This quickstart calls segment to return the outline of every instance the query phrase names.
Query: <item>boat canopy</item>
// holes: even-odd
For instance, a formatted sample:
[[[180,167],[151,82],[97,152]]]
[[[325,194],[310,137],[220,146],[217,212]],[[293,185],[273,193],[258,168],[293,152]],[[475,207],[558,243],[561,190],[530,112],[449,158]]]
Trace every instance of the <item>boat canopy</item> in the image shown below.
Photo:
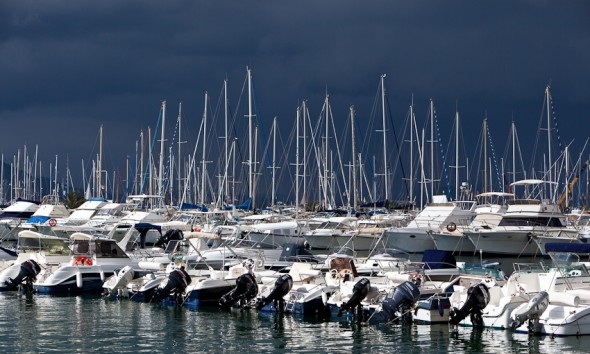
[[[516,181],[510,184],[512,186],[519,186],[530,185],[546,183],[553,184],[557,184],[557,182],[547,181],[536,179],[528,179],[524,180]]]
[[[545,249],[546,253],[569,253],[586,254],[590,254],[590,244],[572,243],[564,243],[555,242],[551,243],[545,243]]]

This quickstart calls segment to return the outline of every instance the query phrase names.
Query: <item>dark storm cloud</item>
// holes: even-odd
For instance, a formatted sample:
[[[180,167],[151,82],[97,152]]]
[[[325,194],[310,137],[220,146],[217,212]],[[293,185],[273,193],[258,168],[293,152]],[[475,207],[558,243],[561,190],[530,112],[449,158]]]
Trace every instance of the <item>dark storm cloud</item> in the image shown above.
[[[172,113],[181,99],[186,113],[195,127],[202,113],[204,89],[217,96],[224,78],[229,78],[234,105],[242,85],[246,66],[252,66],[261,118],[269,120],[277,114],[291,127],[297,102],[308,97],[315,117],[319,112],[326,89],[330,93],[337,116],[344,121],[350,104],[355,104],[360,118],[369,116],[380,75],[386,72],[389,97],[396,119],[402,119],[413,94],[420,117],[425,117],[428,98],[434,97],[440,119],[451,121],[457,102],[471,129],[477,129],[486,111],[500,134],[505,134],[512,116],[536,126],[546,83],[552,82],[564,133],[583,141],[588,135],[573,128],[588,109],[590,46],[589,7],[585,1],[376,1],[360,3],[356,1],[210,1],[8,1],[0,5],[0,120],[3,125],[0,151],[9,155],[24,144],[40,144],[49,155],[69,153],[72,158],[89,158],[99,124],[104,123],[114,164],[120,164],[125,155],[132,154],[139,130],[155,125],[161,100],[167,99]]]

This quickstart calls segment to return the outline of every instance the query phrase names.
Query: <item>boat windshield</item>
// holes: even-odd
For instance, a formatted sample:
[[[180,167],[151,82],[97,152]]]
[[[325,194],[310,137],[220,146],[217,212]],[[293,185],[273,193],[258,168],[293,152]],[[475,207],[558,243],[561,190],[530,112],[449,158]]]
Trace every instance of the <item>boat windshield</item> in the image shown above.
[[[70,250],[62,239],[50,238],[42,238],[24,237],[20,237],[18,247],[19,252],[37,252],[44,251],[46,255],[70,255]]]

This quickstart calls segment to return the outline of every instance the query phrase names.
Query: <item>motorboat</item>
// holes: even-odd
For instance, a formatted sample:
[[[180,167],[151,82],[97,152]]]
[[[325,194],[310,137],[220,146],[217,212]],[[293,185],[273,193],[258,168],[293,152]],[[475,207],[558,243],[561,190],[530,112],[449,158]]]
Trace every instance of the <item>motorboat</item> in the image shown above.
[[[73,294],[93,292],[101,292],[104,281],[115,272],[129,265],[140,274],[141,270],[136,259],[130,258],[114,239],[82,233],[75,233],[70,236],[72,254],[68,262],[57,265],[48,265],[40,275],[34,285],[35,291],[42,294]]]
[[[559,209],[558,205],[548,200],[526,198],[509,200],[507,209],[497,226],[491,227],[475,227],[463,232],[472,242],[477,250],[481,250],[486,254],[521,256],[531,256],[543,254],[543,244],[551,241],[560,242],[566,239],[578,243],[578,230],[572,227],[568,227],[565,215]],[[518,186],[535,186],[546,182],[539,180],[525,180],[515,182],[511,185]]]
[[[464,232],[473,229],[491,229],[499,224],[506,209],[505,203],[498,202],[494,203],[489,203],[477,204],[474,209],[474,218],[466,224],[462,223],[448,223],[445,228],[437,230],[432,230],[430,234],[437,250],[451,251],[455,254],[475,254],[477,250],[475,246]],[[513,197],[514,195],[510,193],[494,192],[487,192],[477,195],[477,198],[485,200],[489,198],[499,199]]]
[[[356,225],[359,218],[353,217],[349,217],[337,216],[329,218],[316,228],[304,233],[303,236],[312,249],[329,249],[336,246],[343,246],[355,235]]]
[[[38,201],[29,200],[18,198],[15,202],[4,209],[0,213],[0,239],[4,241],[16,241],[18,236],[19,226],[27,221],[39,208],[40,202]]]
[[[15,281],[23,267],[33,267],[33,265],[27,266],[27,262],[44,267],[69,261],[71,253],[63,238],[43,234],[28,230],[24,230],[19,232],[16,251],[18,256],[12,263],[1,270],[0,275],[0,291],[11,290],[16,290],[23,278],[19,279],[19,281]],[[34,274],[34,279],[39,274]]]
[[[449,202],[445,195],[434,195],[432,204],[431,202],[420,212],[416,216],[407,226],[390,228],[386,229],[383,236],[386,247],[398,249],[411,253],[421,253],[428,249],[436,249],[436,245],[431,237],[431,233],[439,232],[445,229],[454,229],[458,225],[467,225],[473,217],[475,202],[471,201],[459,201]]]

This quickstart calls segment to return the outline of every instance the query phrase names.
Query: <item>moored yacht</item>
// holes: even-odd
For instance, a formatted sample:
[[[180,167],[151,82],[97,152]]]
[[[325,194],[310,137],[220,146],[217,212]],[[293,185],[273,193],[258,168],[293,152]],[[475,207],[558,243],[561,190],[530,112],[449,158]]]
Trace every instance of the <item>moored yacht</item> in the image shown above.
[[[115,240],[81,233],[75,233],[70,237],[72,252],[72,256],[68,262],[57,265],[48,266],[42,271],[34,285],[36,292],[44,294],[72,294],[92,292],[101,292],[104,280],[127,265],[139,271],[135,273],[140,273],[138,261],[131,258],[118,246]]]
[[[575,228],[567,226],[565,215],[561,212],[556,204],[547,200],[533,199],[514,199],[508,201],[508,207],[497,226],[493,227],[485,227],[485,225],[474,227],[464,232],[472,242],[477,250],[481,250],[485,253],[492,254],[520,256],[528,256],[542,254],[543,252],[540,248],[548,239],[561,242],[568,240],[574,242],[578,242],[577,236],[578,232]],[[527,185],[544,183],[539,180],[525,180],[513,183],[513,185]]]
[[[428,249],[434,249],[437,247],[429,233],[438,232],[444,229],[454,228],[458,225],[467,225],[473,216],[473,209],[475,204],[473,201],[465,202],[458,201],[454,202],[449,202],[445,195],[434,195],[432,203],[428,204],[407,226],[396,228],[388,228],[384,233],[384,240],[387,248],[393,248],[405,251],[411,253],[421,253]]]
[[[474,245],[469,238],[464,232],[474,228],[479,228],[490,229],[498,225],[506,209],[505,203],[498,200],[497,202],[477,204],[474,209],[474,218],[466,224],[461,224],[449,223],[446,227],[439,230],[430,232],[437,250],[451,251],[455,254],[473,254],[477,251]],[[503,198],[513,197],[514,195],[510,193],[496,192],[488,192],[477,195],[478,198],[486,200],[490,198],[498,199]]]

